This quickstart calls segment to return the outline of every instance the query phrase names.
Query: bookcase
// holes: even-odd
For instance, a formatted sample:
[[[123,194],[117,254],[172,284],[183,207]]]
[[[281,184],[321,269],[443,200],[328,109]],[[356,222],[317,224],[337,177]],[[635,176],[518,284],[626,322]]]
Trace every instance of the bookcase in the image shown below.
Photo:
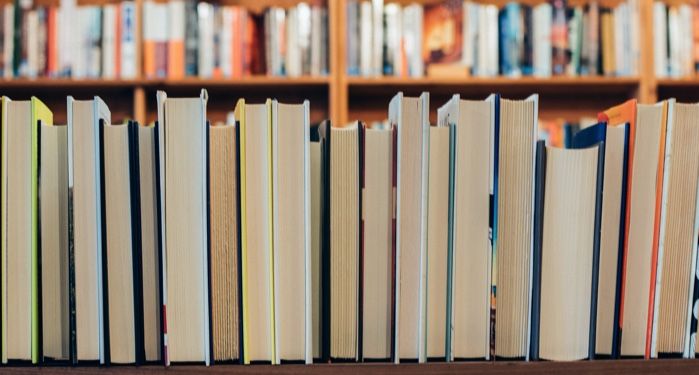
[[[208,108],[209,120],[222,121],[240,96],[252,101],[258,101],[268,97],[275,97],[282,101],[299,102],[306,97],[311,103],[311,122],[316,123],[327,117],[340,125],[353,120],[374,121],[386,118],[388,101],[398,90],[412,96],[428,90],[432,95],[431,102],[433,109],[444,103],[451,94],[459,93],[464,98],[483,98],[494,91],[510,98],[522,98],[531,93],[539,93],[541,98],[539,112],[542,119],[576,119],[582,116],[593,116],[600,110],[630,98],[636,98],[643,103],[652,103],[659,99],[674,97],[681,101],[699,101],[699,78],[655,79],[653,67],[653,40],[652,0],[640,0],[640,75],[636,77],[584,76],[579,77],[555,76],[548,78],[523,77],[519,78],[500,77],[488,78],[464,77],[455,78],[435,77],[410,78],[383,76],[367,78],[347,75],[344,43],[346,36],[346,0],[313,0],[312,3],[327,4],[329,37],[329,74],[325,76],[303,77],[252,76],[240,78],[209,79],[187,78],[175,80],[167,79],[146,79],[140,70],[135,79],[124,80],[78,79],[52,79],[48,78],[0,80],[2,94],[18,99],[37,94],[54,112],[57,123],[65,122],[65,95],[72,95],[78,98],[99,95],[109,104],[115,120],[119,121],[131,116],[140,122],[152,122],[155,118],[155,91],[165,88],[171,96],[197,95],[200,88],[207,88],[210,95]],[[301,0],[214,0],[257,10],[270,6],[292,6]],[[429,3],[437,0],[385,0],[405,4],[414,2]],[[111,0],[80,0],[77,4],[102,4]],[[482,0],[499,5],[506,4],[505,0]],[[604,0],[601,4],[614,5],[618,0]],[[431,121],[436,121],[436,111],[431,112]],[[537,3],[541,0],[526,0],[525,3]],[[136,0],[137,10],[144,0]],[[58,0],[37,0],[44,3]],[[138,32],[137,43],[142,43]],[[573,0],[571,4],[585,0]]]
[[[699,101],[699,77],[675,79],[656,79],[653,68],[653,37],[652,0],[640,0],[640,74],[636,77],[571,77],[565,76],[546,78],[525,77],[463,78],[426,77],[418,78],[388,77],[360,77],[347,75],[344,41],[346,37],[345,0],[309,0],[327,5],[329,29],[329,74],[325,76],[288,77],[254,76],[231,79],[148,79],[139,71],[135,79],[52,79],[48,78],[0,80],[0,93],[20,100],[36,94],[54,111],[56,123],[66,123],[66,94],[85,99],[99,94],[109,106],[116,121],[132,117],[143,124],[156,120],[155,94],[157,90],[166,90],[170,96],[197,96],[202,87],[209,92],[208,119],[221,122],[234,107],[236,98],[244,97],[251,102],[259,102],[268,96],[287,102],[299,102],[309,98],[311,105],[311,123],[327,118],[340,125],[356,119],[370,122],[386,118],[389,99],[399,90],[408,95],[417,95],[424,90],[431,93],[431,122],[436,122],[436,107],[446,102],[452,94],[459,93],[464,98],[482,99],[494,91],[508,98],[523,98],[532,93],[540,94],[540,116],[545,119],[564,118],[571,119],[595,115],[598,111],[633,97],[645,104],[671,97],[688,102]],[[103,369],[103,373],[153,374],[171,372],[237,373],[241,374],[274,373],[285,374],[318,373],[365,373],[438,374],[462,373],[519,374],[640,374],[661,373],[682,374],[699,373],[699,364],[696,360],[663,359],[648,361],[639,360],[589,361],[570,363],[536,362],[487,362],[408,364],[358,364],[259,366],[216,365],[209,368],[201,366],[174,366],[168,370],[160,366],[124,367],[115,366]],[[0,368],[3,373],[25,374],[37,372],[60,373],[94,373],[96,367],[51,367],[39,369],[32,367]],[[291,6],[302,0],[213,0],[259,10],[269,6]],[[404,4],[415,2],[429,3],[439,0],[384,0]],[[79,0],[78,4],[104,4],[113,0]],[[499,5],[505,4],[505,0],[481,0]],[[144,0],[135,0],[139,10]],[[614,4],[616,0],[602,0],[606,4]],[[524,0],[528,3],[537,3],[541,0]],[[52,3],[58,0],[37,0]]]

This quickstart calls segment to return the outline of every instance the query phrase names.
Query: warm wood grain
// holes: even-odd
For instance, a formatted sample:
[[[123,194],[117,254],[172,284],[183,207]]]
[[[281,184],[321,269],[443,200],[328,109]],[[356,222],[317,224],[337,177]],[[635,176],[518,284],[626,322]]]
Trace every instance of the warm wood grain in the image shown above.
[[[570,362],[478,362],[411,364],[346,364],[286,365],[277,366],[261,365],[244,366],[240,365],[215,365],[210,367],[198,366],[180,366],[174,365],[168,368],[157,366],[132,367],[128,366],[98,368],[94,367],[18,367],[0,368],[1,373],[18,375],[41,374],[73,374],[77,375],[92,374],[147,375],[170,374],[238,374],[242,375],[265,374],[290,375],[311,374],[335,374],[339,375],[360,374],[398,374],[403,375],[436,374],[444,375],[451,374],[482,374],[497,375],[554,374],[569,375],[589,374],[612,375],[679,374],[686,375],[699,374],[699,360],[610,360]]]

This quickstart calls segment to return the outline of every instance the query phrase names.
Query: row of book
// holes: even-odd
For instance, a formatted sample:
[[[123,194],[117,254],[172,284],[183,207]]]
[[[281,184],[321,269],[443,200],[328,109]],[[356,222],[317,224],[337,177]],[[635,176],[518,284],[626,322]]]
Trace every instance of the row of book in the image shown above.
[[[1,328],[2,362],[133,363],[219,362],[266,363],[375,360],[394,361],[521,359],[570,360],[629,357],[695,356],[699,287],[696,278],[699,231],[699,104],[680,104],[671,99],[647,106],[630,100],[599,113],[598,122],[573,134],[568,148],[546,146],[537,138],[538,96],[513,101],[493,95],[484,100],[461,100],[457,94],[437,110],[438,124],[429,125],[429,93],[413,98],[399,93],[389,102],[387,123],[369,126],[358,121],[341,126],[309,124],[310,103],[284,104],[271,99],[257,105],[238,100],[230,125],[207,123],[207,92],[196,98],[170,98],[162,91],[157,94],[158,123],[150,126],[111,124],[109,107],[100,100],[67,100],[68,126],[53,125],[51,111],[36,98],[21,102],[2,97]]]
[[[174,0],[167,2],[144,1],[142,9],[130,0],[98,6],[78,6],[72,1],[64,0],[57,6],[30,6],[18,1],[0,6],[0,75],[5,78],[26,77],[123,78],[137,78],[141,71],[146,78],[181,78],[187,76],[197,76],[203,78],[237,77],[256,75],[318,76],[328,74],[328,21],[327,8],[302,2],[287,9],[272,7],[258,14],[239,6],[221,5],[191,0]]]
[[[657,77],[680,77],[694,75],[699,67],[699,6],[695,4],[680,4],[670,5],[656,0],[653,4],[653,19],[654,27],[653,40],[655,73]]]
[[[419,77],[426,73],[430,75],[471,75],[480,77],[533,75],[543,77],[554,75],[594,75],[633,76],[638,74],[639,48],[639,6],[637,0],[622,2],[612,8],[603,8],[595,1],[569,7],[564,0],[556,0],[533,6],[512,1],[501,8],[493,4],[483,4],[467,0],[446,0],[424,4],[412,4],[401,7],[397,2],[384,4],[384,0],[349,0],[347,4],[347,20],[346,49],[348,74],[366,76],[387,75]]]

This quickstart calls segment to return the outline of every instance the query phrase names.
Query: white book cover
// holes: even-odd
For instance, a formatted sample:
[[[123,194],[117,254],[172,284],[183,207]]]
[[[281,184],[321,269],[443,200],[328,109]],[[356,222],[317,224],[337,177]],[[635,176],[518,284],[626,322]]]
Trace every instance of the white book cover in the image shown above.
[[[429,94],[425,92],[418,98],[405,98],[400,91],[389,103],[389,117],[397,132],[397,163],[396,216],[395,300],[395,312],[394,361],[399,364],[401,358],[416,359],[421,363],[426,361],[426,318],[426,262],[427,230],[427,178],[429,143]],[[417,210],[417,223],[402,220],[406,208],[402,207],[410,197],[418,199]],[[419,160],[403,160],[406,147],[420,147]],[[401,181],[407,177],[403,173],[419,174],[419,185],[411,187]],[[413,293],[412,298],[417,297],[417,306],[403,305],[401,293]],[[419,123],[420,128],[410,130],[405,121],[415,121]],[[417,284],[409,278],[417,272]],[[401,341],[405,341],[414,347],[401,346]],[[407,339],[401,336],[401,330],[406,330]],[[419,144],[410,138],[421,137]],[[418,243],[411,242],[408,238],[417,239]],[[403,282],[409,282],[410,286],[402,286]],[[405,104],[405,100],[410,100],[410,105]],[[410,263],[402,264],[408,258]],[[417,108],[412,108],[414,102]],[[405,117],[406,115],[419,117]],[[407,275],[404,281],[403,274]],[[402,308],[409,309],[403,312]]]
[[[368,1],[362,1],[359,14],[360,24],[360,44],[363,48],[359,48],[360,58],[360,72],[362,76],[372,76],[373,47],[369,48],[372,44],[372,28],[373,24],[372,19],[372,4]]]
[[[479,23],[479,4],[467,0],[463,2],[463,18],[462,33],[463,37],[462,54],[462,62],[467,68],[473,70],[476,65],[477,38]]]
[[[311,285],[312,279],[311,256],[311,236],[310,209],[311,201],[310,192],[311,188],[310,175],[310,102],[306,99],[303,103],[304,121],[303,134],[298,139],[303,148],[303,178],[302,182],[303,188],[303,226],[304,246],[303,253],[304,275],[304,310],[303,323],[304,327],[303,348],[305,364],[310,364],[313,360],[312,335],[312,294]],[[276,292],[282,290],[276,276],[280,271],[280,267],[285,267],[278,261],[283,257],[279,254],[280,248],[280,237],[279,218],[280,200],[287,198],[281,186],[292,182],[288,181],[280,183],[279,156],[277,152],[280,142],[292,142],[292,140],[279,137],[279,129],[283,124],[283,119],[278,118],[278,100],[272,100],[272,110],[273,184],[273,220],[274,272],[275,276],[274,283],[275,312],[274,317],[275,331],[275,364],[280,364],[282,359],[297,359],[295,358],[282,358],[280,334],[282,316],[276,312],[280,303],[280,295]]]
[[[654,61],[655,75],[659,78],[666,77],[668,72],[668,55],[667,57],[668,46],[667,7],[663,2],[655,1],[653,5],[653,23],[654,27],[653,40]]]
[[[37,10],[29,10],[26,17],[27,27],[27,59],[26,70],[20,74],[34,79],[38,73],[38,58],[39,53],[38,48],[38,42],[39,22]]]
[[[297,77],[302,74],[301,65],[301,53],[299,43],[298,11],[296,7],[292,7],[288,11],[286,19],[286,49],[285,62],[286,74],[291,77]]]
[[[224,77],[231,77],[232,75],[233,62],[232,58],[233,28],[234,11],[232,7],[221,7],[222,26],[220,32],[221,43],[219,44],[220,48],[220,63],[221,71]],[[182,28],[183,32],[182,36],[184,40],[184,24]]]
[[[673,77],[679,77],[681,74],[681,38],[679,16],[678,10],[675,6],[668,9],[668,24],[669,58],[669,75]]]
[[[197,6],[198,18],[198,36],[199,40],[198,59],[199,78],[212,78],[214,67],[214,7],[212,4],[204,3],[199,3]]]
[[[550,77],[552,70],[552,44],[551,39],[552,17],[552,6],[548,3],[543,3],[534,7],[533,14],[533,35],[534,39],[533,44],[533,55],[534,75],[540,77]]]
[[[117,5],[112,4],[108,4],[103,7],[102,38],[102,50],[103,54],[102,63],[102,78],[111,79],[115,78],[115,62],[117,61],[116,50],[116,42],[117,14],[118,10]]]
[[[373,21],[372,30],[372,58],[371,69],[372,75],[379,76],[383,74],[383,55],[384,33],[384,0],[372,0],[372,23]]]
[[[158,140],[159,160],[160,198],[161,202],[160,207],[161,220],[159,229],[161,234],[161,261],[163,265],[167,265],[167,220],[165,202],[167,190],[164,182],[167,174],[165,167],[167,165],[165,149],[166,141],[165,129],[167,129],[165,122],[165,104],[168,100],[167,95],[164,91],[157,91]],[[209,367],[211,360],[210,338],[211,332],[209,321],[210,304],[209,298],[205,297],[202,304],[203,318],[201,325],[203,333],[204,364]],[[203,292],[203,296],[209,296],[209,281],[208,266],[208,251],[202,251],[202,262]],[[168,298],[167,267],[163,266],[161,276],[162,309],[167,312]],[[208,94],[206,90],[202,88],[199,98],[201,116],[200,123],[206,125]],[[171,365],[171,359],[168,350],[168,335],[174,334],[165,328],[163,335],[163,355],[166,367]],[[207,217],[207,189],[202,189],[201,205],[203,212],[201,212],[202,217]],[[201,181],[207,181],[207,157],[203,157],[203,164],[201,168]],[[201,249],[208,249],[208,235],[202,235]],[[207,137],[202,137],[201,149],[208,153]],[[203,223],[202,233],[208,233],[208,222]],[[163,322],[167,322],[167,317],[163,315]]]
[[[117,57],[120,65],[120,78],[128,79],[137,77],[137,65],[138,57],[136,37],[136,7],[134,1],[125,1],[120,4],[120,9],[121,15],[120,20],[121,24],[120,47],[120,56]]]

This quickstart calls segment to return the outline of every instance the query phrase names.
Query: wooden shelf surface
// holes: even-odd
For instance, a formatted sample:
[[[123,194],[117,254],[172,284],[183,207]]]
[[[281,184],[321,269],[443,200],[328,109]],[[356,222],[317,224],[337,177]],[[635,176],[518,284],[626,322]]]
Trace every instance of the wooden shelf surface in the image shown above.
[[[202,79],[195,77],[190,77],[179,79],[99,79],[41,78],[31,79],[21,78],[0,80],[0,90],[16,88],[64,88],[85,87],[92,88],[111,87],[124,88],[141,86],[146,87],[164,86],[169,87],[185,86],[216,87],[255,86],[324,86],[329,84],[330,80],[329,76],[309,77],[289,77],[267,76],[249,76],[238,78]]]
[[[559,76],[543,78],[527,76],[525,77],[494,77],[490,78],[480,77],[428,77],[412,78],[385,76],[381,77],[360,77],[352,76],[347,78],[348,86],[383,86],[387,85],[398,86],[450,85],[496,86],[528,86],[535,87],[558,86],[594,86],[599,87],[622,86],[634,86],[638,85],[640,81],[638,77],[621,77],[587,76],[576,77],[564,76]]]
[[[141,375],[174,374],[239,374],[243,375],[264,374],[294,375],[299,374],[398,374],[403,375],[436,374],[444,375],[451,374],[521,375],[546,374],[576,375],[581,374],[622,375],[669,374],[686,375],[699,374],[699,361],[695,360],[667,359],[669,360],[607,360],[572,362],[472,362],[413,364],[344,364],[284,365],[279,366],[259,365],[244,366],[240,365],[187,366],[175,365],[168,368],[156,366],[66,367],[1,367],[0,372],[10,374],[108,374]]]
[[[659,88],[668,87],[699,87],[699,76],[691,76],[689,77],[667,78],[661,78],[657,80],[657,84]]]

